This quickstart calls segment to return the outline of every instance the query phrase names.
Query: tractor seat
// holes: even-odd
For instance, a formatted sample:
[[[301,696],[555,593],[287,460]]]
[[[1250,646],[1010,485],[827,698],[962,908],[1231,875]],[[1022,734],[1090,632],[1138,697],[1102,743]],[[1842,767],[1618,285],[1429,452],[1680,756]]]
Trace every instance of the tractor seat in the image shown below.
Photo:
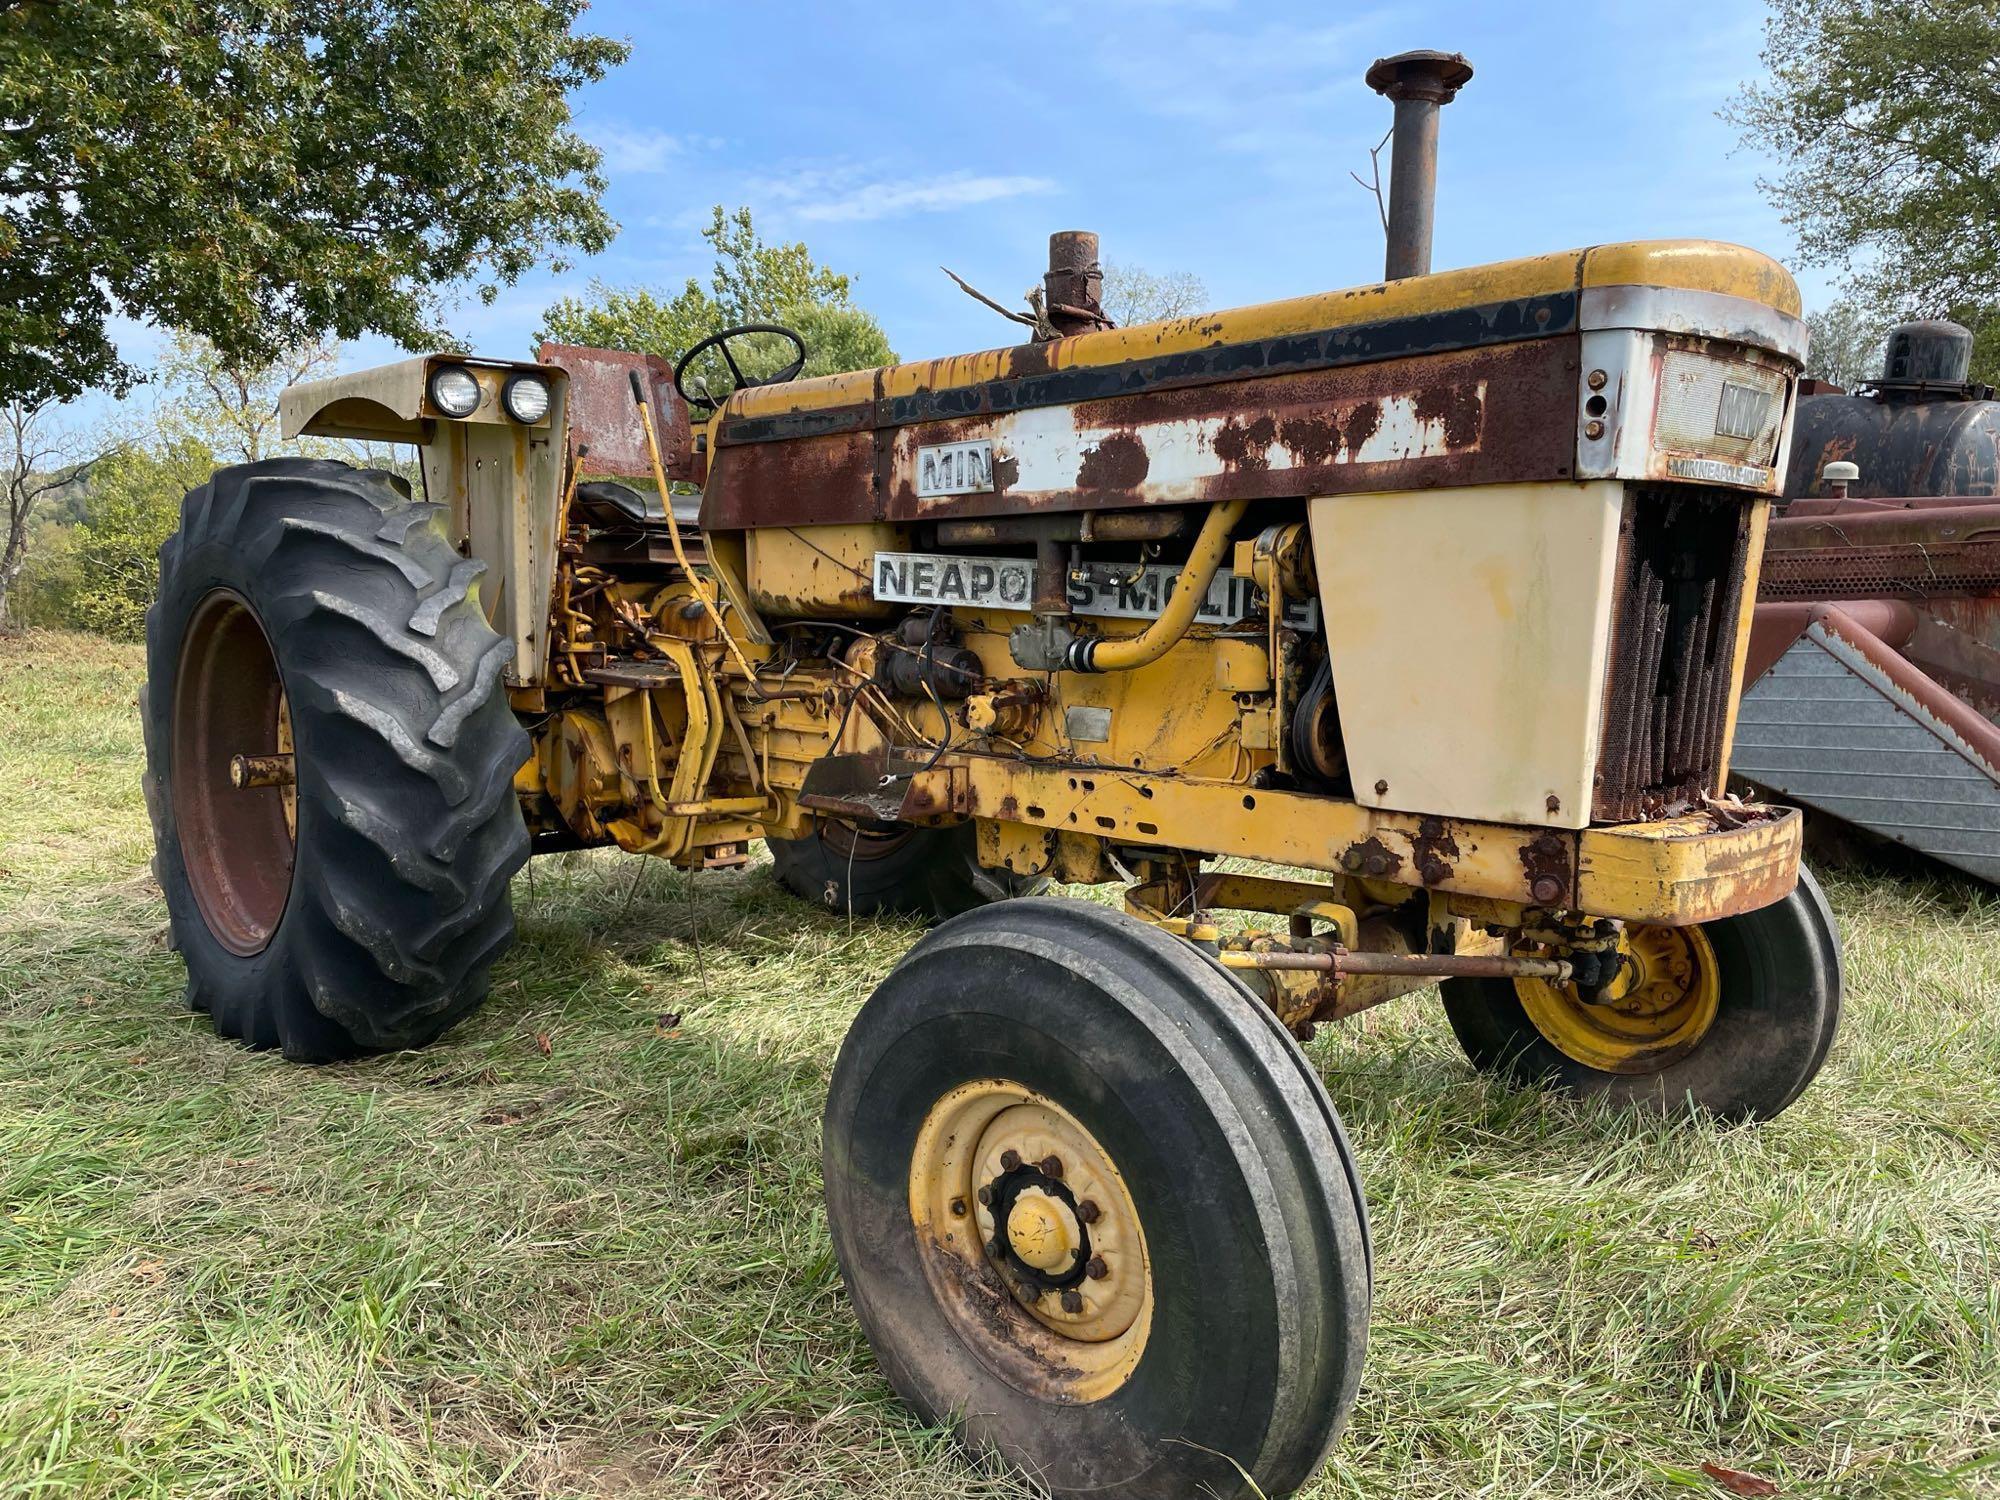
[[[596,481],[577,485],[572,508],[590,525],[601,528],[662,527],[666,524],[666,514],[659,497],[616,482]],[[700,495],[670,495],[673,519],[684,528],[698,527],[701,499]]]

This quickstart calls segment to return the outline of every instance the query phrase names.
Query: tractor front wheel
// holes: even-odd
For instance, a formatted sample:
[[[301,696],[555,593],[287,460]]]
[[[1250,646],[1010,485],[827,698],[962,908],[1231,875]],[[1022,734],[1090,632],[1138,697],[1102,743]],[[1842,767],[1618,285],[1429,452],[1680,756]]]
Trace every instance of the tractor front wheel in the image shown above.
[[[1528,1084],[1549,1084],[1576,1094],[1672,1111],[1690,1104],[1728,1120],[1770,1119],[1793,1103],[1821,1068],[1838,1028],[1842,991],[1841,952],[1834,918],[1817,881],[1804,869],[1788,898],[1754,912],[1689,928],[1631,927],[1625,936],[1630,963],[1611,994],[1587,1003],[1574,986],[1540,980],[1452,979],[1441,984],[1446,1012],[1456,1036],[1475,1067]]]
[[[157,876],[188,976],[188,999],[224,1034],[304,1062],[423,1044],[481,1001],[490,967],[513,937],[508,885],[530,847],[512,781],[529,748],[500,684],[510,645],[487,625],[473,586],[482,569],[452,548],[434,505],[414,501],[393,476],[326,461],[284,459],[226,469],[185,498],[180,530],[162,546],[159,596],[147,615],[147,682],[142,707]]]
[[[1130,917],[1082,902],[1030,899],[995,905],[942,924],[914,948],[863,1006],[840,1051],[827,1102],[822,1154],[830,1229],[853,1305],[888,1380],[927,1420],[951,1426],[971,1449],[997,1453],[1059,1499],[1162,1500],[1289,1494],[1318,1468],[1356,1397],[1371,1295],[1360,1188],[1331,1103],[1297,1046],[1261,1003],[1204,954]]]

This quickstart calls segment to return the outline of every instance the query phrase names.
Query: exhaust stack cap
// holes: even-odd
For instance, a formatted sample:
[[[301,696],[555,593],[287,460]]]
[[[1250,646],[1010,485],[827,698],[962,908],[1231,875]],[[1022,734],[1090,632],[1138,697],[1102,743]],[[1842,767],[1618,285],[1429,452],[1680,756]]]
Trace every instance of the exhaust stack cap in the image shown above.
[[[1457,92],[1473,75],[1473,68],[1462,54],[1430,50],[1416,50],[1376,60],[1364,77],[1371,89],[1395,101],[1410,99],[1424,100],[1440,105],[1451,102]]]
[[[1887,336],[1884,369],[1876,387],[1887,389],[1909,389],[1925,387],[1961,388],[1968,383],[1974,339],[1970,330],[1954,322],[1943,320],[1906,322],[1893,328]]]
[[[1368,86],[1392,100],[1395,104],[1384,280],[1394,280],[1429,273],[1434,219],[1439,111],[1473,75],[1473,68],[1461,54],[1421,49],[1377,60],[1365,74]]]

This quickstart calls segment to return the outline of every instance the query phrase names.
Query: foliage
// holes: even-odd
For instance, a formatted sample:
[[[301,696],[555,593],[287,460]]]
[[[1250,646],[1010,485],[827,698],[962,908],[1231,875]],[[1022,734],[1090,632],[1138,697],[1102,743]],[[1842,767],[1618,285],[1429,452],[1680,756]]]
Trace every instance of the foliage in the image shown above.
[[[0,631],[13,624],[12,592],[26,565],[39,513],[47,506],[72,494],[104,452],[114,445],[111,440],[65,423],[51,402],[0,401]]]
[[[0,3],[0,401],[65,399],[99,383],[122,390],[136,375],[119,357],[106,323],[118,314],[204,335],[231,361],[261,365],[300,345],[376,331],[408,346],[442,341],[443,291],[472,284],[487,299],[547,256],[569,247],[599,251],[615,230],[600,204],[599,154],[570,127],[569,95],[625,58],[625,44],[575,31],[585,0],[11,0]]]
[[[60,612],[66,625],[122,639],[138,639],[143,633],[144,615],[157,589],[159,547],[178,526],[184,493],[206,481],[216,466],[216,454],[193,439],[181,438],[154,448],[129,448],[101,460],[90,476],[83,521],[74,529],[62,560],[70,579],[68,596],[47,601]]]
[[[1843,297],[1805,316],[1811,339],[1804,374],[1833,383],[1848,391],[1881,375],[1885,340],[1892,320],[1857,296]]]
[[[1948,316],[1974,329],[1973,379],[2000,380],[2000,102],[2000,10],[1988,0],[1774,0],[1762,52],[1771,78],[1746,88],[1726,114],[1750,143],[1785,159],[1783,175],[1763,184],[1796,234],[1807,263],[1847,266],[1851,290],[1895,316]]]
[[[45,514],[32,525],[25,563],[7,597],[11,621],[18,626],[65,629],[77,628],[74,603],[82,578],[78,553],[79,523]]]
[[[1122,327],[1187,315],[1205,310],[1209,295],[1205,282],[1188,270],[1157,274],[1135,265],[1108,264],[1103,269],[1102,308]]]
[[[339,345],[318,340],[281,351],[271,362],[230,360],[206,339],[184,334],[174,336],[158,372],[170,398],[160,411],[160,433],[167,442],[187,441],[203,445],[224,462],[257,462],[282,448],[288,453],[314,455],[333,451],[336,446],[323,440],[303,439],[281,444],[277,400],[288,385],[331,373],[339,361]]]
[[[616,288],[594,281],[585,297],[560,299],[545,312],[535,343],[544,341],[652,353],[675,362],[694,344],[727,326],[764,322],[791,326],[803,336],[810,354],[803,374],[814,375],[892,364],[896,358],[879,323],[852,302],[852,279],[815,262],[804,243],[766,244],[757,233],[747,207],[727,214],[719,204],[702,234],[716,257],[706,288],[693,276],[673,295],[643,287]],[[732,344],[732,352],[750,375],[764,374],[792,355],[788,344],[774,339]],[[714,389],[725,392],[730,382],[726,372],[704,369]]]

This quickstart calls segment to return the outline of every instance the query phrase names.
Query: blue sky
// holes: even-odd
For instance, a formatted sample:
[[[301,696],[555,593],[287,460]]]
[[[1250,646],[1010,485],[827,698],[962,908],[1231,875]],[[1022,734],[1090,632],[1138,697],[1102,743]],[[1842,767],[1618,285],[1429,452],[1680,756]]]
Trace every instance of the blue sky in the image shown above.
[[[1673,5],[1232,3],[1228,0],[1096,0],[1092,3],[860,4],[744,0],[692,6],[598,0],[586,23],[632,42],[630,62],[575,101],[580,130],[605,148],[609,208],[624,228],[608,252],[560,276],[540,273],[453,318],[482,354],[520,358],[548,301],[589,281],[675,286],[709,262],[697,232],[714,203],[750,205],[766,238],[804,239],[821,260],[849,274],[905,359],[1012,343],[1009,326],[951,286],[940,263],[1008,302],[1040,274],[1049,230],[1086,227],[1102,234],[1105,260],[1200,275],[1218,307],[1373,281],[1380,275],[1381,235],[1371,199],[1348,178],[1389,125],[1389,106],[1361,82],[1374,57],[1419,46],[1463,51],[1477,74],[1443,118],[1435,266],[1451,267],[1617,239],[1689,235],[1735,240],[1788,259],[1792,240],[1754,184],[1772,166],[1715,113],[1758,65],[1763,7],[1737,0],[1685,0]],[[374,340],[348,351],[350,365],[395,357]],[[1809,306],[1826,297],[1827,277],[1802,273]]]

